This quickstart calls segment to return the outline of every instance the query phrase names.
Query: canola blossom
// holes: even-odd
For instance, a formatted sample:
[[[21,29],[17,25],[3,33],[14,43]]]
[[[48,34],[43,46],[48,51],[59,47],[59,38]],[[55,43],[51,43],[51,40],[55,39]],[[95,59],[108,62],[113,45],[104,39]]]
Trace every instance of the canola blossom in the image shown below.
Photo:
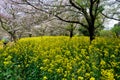
[[[42,37],[22,38],[15,43],[11,45],[10,43],[4,48],[1,44],[0,47],[0,80],[120,80],[120,39],[116,38],[113,39],[109,38],[97,38],[91,43],[93,44],[89,44],[89,38],[87,37],[74,37],[70,39],[69,37],[61,36],[55,36],[57,37],[49,36],[44,36]]]

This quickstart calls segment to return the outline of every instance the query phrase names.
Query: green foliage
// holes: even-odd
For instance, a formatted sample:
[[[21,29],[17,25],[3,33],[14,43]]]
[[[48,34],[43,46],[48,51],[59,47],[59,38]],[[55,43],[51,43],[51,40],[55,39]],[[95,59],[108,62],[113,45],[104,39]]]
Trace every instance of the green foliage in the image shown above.
[[[101,30],[99,33],[100,36],[105,37],[111,37],[111,38],[115,37],[115,35],[112,31],[108,30]]]
[[[89,36],[89,32],[86,28],[82,27],[81,27],[77,30],[85,36]],[[105,32],[100,32],[103,30],[104,26],[100,26],[102,27],[97,28],[94,33],[96,34],[94,35],[100,35],[100,33],[102,37],[104,33]],[[103,33],[103,34],[102,35],[102,33]]]
[[[76,0],[76,3],[81,6],[85,8],[89,7],[90,5],[90,1],[88,0],[82,1],[84,0]]]
[[[80,27],[79,30],[84,36],[89,36],[89,33],[87,29],[83,27]]]
[[[101,12],[105,9],[104,8],[103,6],[99,6],[98,12],[102,13]]]
[[[118,38],[120,35],[120,26],[118,25],[116,25],[110,30],[115,33]]]
[[[120,39],[102,38],[97,38],[91,43],[93,44],[89,44],[89,38],[87,37],[74,37],[71,39],[68,38],[70,37],[66,37],[62,36],[64,37],[42,37],[26,38],[20,39],[15,45],[9,46],[5,48],[0,47],[0,80],[100,80],[120,80],[120,61],[119,63],[120,57]]]

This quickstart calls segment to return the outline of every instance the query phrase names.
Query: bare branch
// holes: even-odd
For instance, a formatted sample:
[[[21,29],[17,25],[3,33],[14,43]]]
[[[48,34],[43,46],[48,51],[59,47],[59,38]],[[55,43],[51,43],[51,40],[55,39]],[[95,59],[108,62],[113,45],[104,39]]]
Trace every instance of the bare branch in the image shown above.
[[[88,26],[78,21],[66,20],[62,18],[57,15],[54,16],[57,17],[59,20],[70,23],[74,23],[79,24],[87,28]]]
[[[120,19],[115,18],[112,16],[107,16],[106,14],[102,13],[101,14],[107,18],[115,20],[120,21]]]
[[[79,10],[83,10],[78,6],[71,0],[69,0],[70,4],[74,7]]]

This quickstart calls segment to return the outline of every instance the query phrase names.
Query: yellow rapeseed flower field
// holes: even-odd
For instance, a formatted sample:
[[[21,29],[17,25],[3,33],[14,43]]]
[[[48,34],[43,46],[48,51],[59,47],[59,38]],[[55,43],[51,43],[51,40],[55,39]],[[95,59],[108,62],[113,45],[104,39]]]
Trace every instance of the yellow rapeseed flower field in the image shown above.
[[[107,38],[97,38],[91,43],[93,44],[89,44],[89,38],[83,36],[70,38],[65,36],[45,36],[41,37],[23,38],[19,40],[14,44],[12,45],[8,45],[5,48],[0,46],[0,80],[120,80],[120,39],[114,38],[115,39]]]

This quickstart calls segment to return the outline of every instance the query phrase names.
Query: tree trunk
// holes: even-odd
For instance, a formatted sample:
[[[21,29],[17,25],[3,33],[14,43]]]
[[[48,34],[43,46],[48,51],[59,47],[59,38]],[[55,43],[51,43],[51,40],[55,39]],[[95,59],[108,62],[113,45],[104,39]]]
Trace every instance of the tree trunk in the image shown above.
[[[119,38],[119,34],[117,33],[116,32],[116,37]]]
[[[10,34],[11,38],[11,42],[12,41],[16,42],[16,38],[15,34]]]
[[[19,39],[22,37],[22,33],[21,32],[18,36],[18,40]]]
[[[11,40],[9,41],[13,41],[16,42],[17,37],[16,36],[16,31],[11,31],[13,32],[7,32],[10,34],[10,38]]]
[[[16,42],[16,38],[17,40],[16,35],[11,36],[13,37],[13,41]]]
[[[32,36],[31,32],[29,35],[28,33],[29,37],[33,37]]]
[[[72,29],[68,32],[70,32],[70,38],[74,37],[73,36],[73,29]]]
[[[90,25],[92,26],[89,26],[89,30],[90,40],[90,45],[92,42],[95,38],[95,30],[94,25]]]

